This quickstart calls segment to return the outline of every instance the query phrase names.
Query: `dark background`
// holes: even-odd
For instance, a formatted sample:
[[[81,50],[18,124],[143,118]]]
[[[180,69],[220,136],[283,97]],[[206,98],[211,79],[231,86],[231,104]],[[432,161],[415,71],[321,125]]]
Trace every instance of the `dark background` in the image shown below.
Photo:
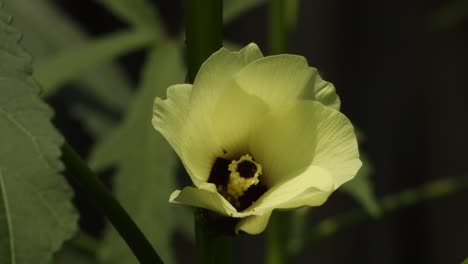
[[[401,1],[346,1],[345,0],[301,1],[297,27],[291,39],[291,53],[304,55],[312,66],[318,68],[325,79],[334,83],[342,100],[342,110],[365,134],[366,140],[361,149],[369,158],[375,169],[373,179],[378,197],[444,177],[468,176],[467,156],[468,142],[468,82],[467,78],[468,44],[468,19],[461,19],[444,27],[438,26],[433,18],[440,8],[453,3],[449,1]],[[468,190],[397,211],[379,220],[370,220],[343,231],[307,249],[298,259],[298,263],[459,263],[468,256]],[[83,25],[91,35],[99,36],[127,26],[94,1],[56,1],[68,13]],[[226,26],[224,33],[225,39],[242,44],[256,42],[265,51],[267,47],[267,7],[262,5],[249,11]],[[78,123],[69,119],[66,105],[70,97],[61,92],[50,100],[57,112],[55,121],[66,137],[80,147],[81,154],[86,155],[93,142]],[[236,238],[237,263],[262,263],[262,236]],[[174,38],[182,33],[183,17],[181,1],[154,1]],[[311,220],[311,227],[318,216],[334,215],[347,209],[359,206],[350,197],[342,193],[335,193]],[[84,229],[99,236],[104,223],[98,212],[78,194],[77,202],[83,213],[81,223]],[[138,51],[119,60],[128,70],[136,83],[146,53]],[[193,245],[177,238],[175,246],[179,256],[183,256],[182,263],[192,263]]]

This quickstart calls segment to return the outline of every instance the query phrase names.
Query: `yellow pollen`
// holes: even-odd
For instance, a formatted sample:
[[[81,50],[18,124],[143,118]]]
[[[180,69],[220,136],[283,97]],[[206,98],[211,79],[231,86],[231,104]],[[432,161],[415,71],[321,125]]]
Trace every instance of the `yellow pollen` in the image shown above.
[[[229,196],[233,198],[237,201],[239,197],[243,196],[245,191],[250,188],[250,187],[259,183],[258,177],[262,174],[262,166],[254,161],[252,157],[248,154],[242,156],[239,160],[233,160],[228,167],[228,170],[231,172],[229,177],[229,181],[227,185],[227,192]]]

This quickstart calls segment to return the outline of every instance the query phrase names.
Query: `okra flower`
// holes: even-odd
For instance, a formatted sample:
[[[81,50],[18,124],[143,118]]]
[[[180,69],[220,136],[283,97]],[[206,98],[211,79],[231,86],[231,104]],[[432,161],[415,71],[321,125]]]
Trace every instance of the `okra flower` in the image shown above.
[[[318,206],[324,203],[330,194],[341,185],[354,177],[361,165],[356,138],[352,124],[339,110],[340,101],[332,84],[321,79],[316,69],[309,67],[304,57],[292,55],[263,56],[256,44],[250,44],[238,52],[231,52],[223,48],[213,54],[202,66],[193,84],[177,84],[168,88],[166,101],[156,97],[154,108],[153,125],[167,140],[179,156],[194,185],[172,193],[170,201],[210,210],[225,216],[239,218],[235,229],[252,234],[264,231],[273,209],[285,209],[306,206]]]

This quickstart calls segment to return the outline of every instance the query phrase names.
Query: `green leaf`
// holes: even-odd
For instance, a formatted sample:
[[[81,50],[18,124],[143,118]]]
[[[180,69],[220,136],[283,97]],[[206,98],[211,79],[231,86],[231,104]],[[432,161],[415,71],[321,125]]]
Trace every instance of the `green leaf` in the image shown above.
[[[176,188],[176,179],[175,172],[178,164],[176,156],[169,145],[162,136],[151,125],[153,101],[156,96],[165,98],[166,88],[173,84],[183,82],[185,73],[182,62],[182,51],[171,43],[168,43],[157,48],[151,52],[143,74],[143,80],[140,88],[132,103],[122,125],[101,144],[96,149],[91,158],[92,167],[100,169],[113,165],[117,166],[118,171],[115,177],[114,189],[117,197],[156,249],[166,263],[172,263],[171,248],[170,244],[172,232],[183,221],[191,221],[191,217],[184,217],[179,210],[184,209],[168,203],[169,196]],[[112,229],[107,232],[101,256],[105,263],[138,263],[116,232]],[[184,226],[190,225],[185,222]]]
[[[361,154],[361,160],[363,164],[361,168],[355,177],[355,178],[348,182],[343,185],[340,190],[347,192],[354,197],[357,201],[361,203],[364,208],[368,211],[368,213],[375,217],[379,216],[381,209],[373,192],[372,183],[370,177],[372,173],[372,167],[369,161],[365,156]]]
[[[97,264],[98,262],[93,256],[79,249],[75,248],[70,245],[65,245],[62,249],[61,251],[56,254],[53,262],[51,263],[58,264]]]
[[[245,12],[250,9],[257,7],[266,2],[266,0],[223,0],[223,20],[225,24],[229,23],[244,12]]]
[[[114,57],[107,57],[103,60],[93,62],[80,68],[74,67],[77,71],[70,73],[70,70],[61,71],[71,65],[75,65],[73,61],[68,61],[55,57],[59,55],[62,57],[74,52],[79,47],[83,50],[85,46],[92,46],[95,42],[90,40],[80,26],[59,10],[52,1],[45,0],[41,1],[20,0],[8,1],[6,8],[15,18],[12,24],[24,33],[23,44],[27,50],[33,54],[36,70],[35,74],[38,79],[53,80],[47,83],[42,83],[44,89],[49,90],[49,96],[59,89],[59,85],[71,82],[82,87],[85,94],[92,98],[104,108],[118,113],[125,107],[130,98],[131,84],[124,71],[117,64],[109,63]],[[108,130],[115,122],[105,122],[109,127],[96,127],[95,123],[105,123],[100,120],[96,122],[96,116],[105,116],[97,110],[88,108],[85,116],[75,101],[71,106],[74,114],[87,125],[93,134],[98,137],[108,132]],[[51,67],[56,60],[63,61],[63,65],[55,64],[55,67]],[[40,69],[43,65],[48,69]]]
[[[63,167],[59,159],[60,155],[59,147],[63,143],[63,139],[50,123],[52,112],[50,108],[39,99],[39,89],[32,77],[32,68],[30,56],[25,52],[19,44],[20,34],[9,25],[11,19],[0,9],[0,147],[0,264],[11,264],[50,263],[53,253],[57,251],[65,240],[71,237],[77,229],[77,215],[71,203],[72,191],[60,173]]]
[[[23,46],[34,55],[35,69],[43,74],[51,75],[55,72],[44,72],[44,70],[40,69],[40,65],[48,65],[50,60],[54,61],[57,54],[63,54],[78,47],[82,47],[90,41],[85,32],[75,23],[55,6],[52,1],[45,0],[41,1],[17,0],[8,2],[8,6],[4,7],[15,17],[13,24],[14,26],[24,33]],[[131,84],[122,69],[114,64],[105,63],[97,65],[90,65],[95,67],[88,67],[86,71],[78,72],[72,77],[74,81],[78,81],[90,93],[98,99],[106,103],[110,107],[121,107],[125,106],[130,94]],[[58,84],[62,84],[70,80],[69,79],[56,82]],[[47,90],[54,90],[58,87],[46,87]],[[58,65],[64,68],[68,65]],[[58,67],[50,70],[55,71]]]
[[[144,31],[131,31],[127,32],[120,32],[112,34],[84,44],[73,49],[65,51],[54,58],[38,64],[35,76],[42,85],[46,93],[50,93],[56,88],[77,77],[91,67],[100,63],[105,62],[131,51],[151,45],[154,40],[154,36]]]
[[[53,91],[67,82],[76,78],[81,74],[94,66],[112,59],[129,51],[152,45],[154,40],[154,36],[142,31],[136,32],[124,32],[114,33],[110,35],[88,43],[74,49],[67,51],[43,63],[38,64],[36,73],[36,77],[43,86],[47,94],[53,93]],[[108,113],[104,113],[96,109],[85,107],[78,102],[71,106],[73,114],[82,120],[86,125],[95,138],[101,138],[106,135],[115,124],[115,120]],[[102,90],[98,90],[90,91],[91,96],[97,98],[102,105],[113,113],[118,113],[124,108],[130,98],[129,89],[122,89],[113,91],[114,87],[110,86],[106,86],[106,91]],[[103,86],[107,83],[107,79],[96,80],[96,83],[101,82]]]
[[[141,28],[147,28],[160,35],[163,34],[163,31],[159,16],[156,12],[154,7],[149,1],[145,0],[99,0],[99,2],[105,6],[110,10],[116,15],[133,26]]]
[[[468,258],[467,258],[462,262],[460,263],[462,264],[468,264]]]

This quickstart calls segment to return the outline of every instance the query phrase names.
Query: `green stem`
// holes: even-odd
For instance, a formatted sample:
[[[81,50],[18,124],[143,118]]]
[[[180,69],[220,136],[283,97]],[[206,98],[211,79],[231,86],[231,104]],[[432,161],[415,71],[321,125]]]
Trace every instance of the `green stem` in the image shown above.
[[[129,52],[136,50],[155,44],[159,40],[155,34],[149,31],[128,31],[126,32],[120,32],[116,33],[90,41],[74,49],[68,50],[61,53],[51,59],[38,64],[35,68],[34,76],[41,85],[46,96],[52,93],[63,84],[76,78],[94,66],[104,62],[109,61]]]
[[[286,23],[285,7],[286,5],[285,0],[270,0],[269,9],[269,35],[270,53],[271,55],[283,53],[287,51],[288,47],[288,35]]]
[[[185,0],[184,3],[186,40],[188,69],[188,82],[193,83],[200,67],[209,56],[222,47],[222,0]],[[217,225],[217,222],[208,221],[207,213],[203,210],[196,210],[194,214],[196,239],[197,263],[230,263],[232,251],[231,237],[223,235],[221,232],[217,232],[215,227],[210,225]]]
[[[188,68],[188,79],[191,84],[193,82],[198,71],[203,62],[214,52],[221,48],[222,44],[222,0],[185,0],[185,22]]]
[[[273,213],[269,221],[268,228],[266,231],[266,244],[267,248],[266,253],[266,264],[280,264],[289,263],[286,249],[288,245],[288,240],[290,228],[290,222],[291,216],[290,212],[282,211],[278,211]]]
[[[62,159],[65,164],[67,169],[70,174],[70,178],[78,184],[98,206],[102,210],[130,248],[140,263],[147,264],[164,263],[143,234],[124,209],[99,179],[73,149],[67,142],[62,146]]]
[[[284,53],[288,51],[289,47],[290,32],[294,28],[297,5],[297,0],[270,0],[269,5],[269,35],[270,53],[271,55]],[[290,236],[289,232],[291,227],[291,214],[288,212],[283,212],[274,212],[269,221],[268,229],[266,231],[266,263],[271,264],[278,264],[289,263],[289,260],[287,252],[287,246]]]
[[[210,220],[209,214],[206,210],[201,209],[194,212],[195,228],[197,263],[202,264],[215,264],[219,263],[228,264],[232,263],[232,240],[231,236],[219,232],[213,225],[223,225],[223,219],[219,217],[220,222]]]
[[[415,188],[410,189],[394,194],[386,196],[380,200],[379,204],[381,209],[381,213],[378,218],[397,210],[409,207],[425,201],[435,199],[464,190],[468,189],[468,178],[447,178],[434,181]],[[308,233],[306,241],[300,246],[295,248],[290,252],[291,256],[295,256],[303,250],[305,246],[313,244],[324,238],[330,237],[345,229],[373,218],[363,209],[355,209],[344,214],[323,220],[316,225],[312,231]]]
[[[270,55],[279,54],[287,52],[289,49],[290,44],[291,34],[294,29],[296,25],[297,16],[297,12],[299,3],[298,0],[270,0],[269,9],[269,33]]]
[[[68,242],[69,244],[70,245],[85,252],[90,255],[95,256],[97,253],[99,249],[100,245],[99,241],[95,238],[83,232],[80,232],[77,236]]]

